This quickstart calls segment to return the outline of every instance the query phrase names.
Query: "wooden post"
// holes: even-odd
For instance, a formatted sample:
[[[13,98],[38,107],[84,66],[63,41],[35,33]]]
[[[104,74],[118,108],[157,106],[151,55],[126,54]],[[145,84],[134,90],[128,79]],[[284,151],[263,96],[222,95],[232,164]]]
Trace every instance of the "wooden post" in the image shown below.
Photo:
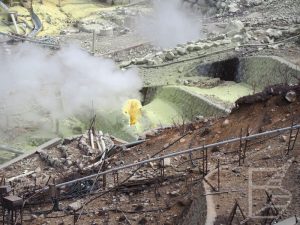
[[[239,209],[242,216],[245,221],[246,217],[236,199],[235,202],[235,203],[233,207],[227,220],[227,225],[232,225],[233,220],[235,216],[237,213],[237,209]],[[235,218],[238,220],[238,224],[241,224],[238,219],[239,218]],[[247,221],[246,223],[243,224],[247,225]]]
[[[205,176],[205,171],[204,173],[205,169],[205,155],[204,151],[206,150],[203,150],[202,153],[202,167],[203,179]]]
[[[204,173],[208,174],[208,150],[207,147],[205,151],[206,153],[206,172]]]
[[[290,151],[294,149],[295,144],[299,133],[299,128],[298,128],[294,137],[293,136],[293,129],[292,129],[294,125],[294,119],[293,117],[292,122],[291,128],[290,132],[288,145],[287,154],[288,155]]]
[[[106,174],[104,174],[103,177],[103,189],[107,188],[106,187]],[[104,172],[106,168],[106,164],[104,160],[103,162],[103,170]]]
[[[77,216],[75,209],[73,212],[73,224],[75,225],[78,219],[78,214]]]
[[[299,132],[300,129],[298,127],[296,134],[294,138],[293,143],[290,149],[291,150],[293,150],[298,136]]]
[[[114,185],[118,184],[117,185],[119,184],[118,179],[118,172],[117,171],[113,173],[114,183]]]
[[[95,48],[96,36],[96,32],[97,31],[93,30],[93,34],[92,47],[92,54],[95,55]]]
[[[246,153],[248,143],[248,139],[247,141],[246,139],[243,152],[243,165],[245,163]],[[247,128],[247,132],[246,136],[248,137],[250,134],[249,125]]]
[[[241,127],[240,136],[240,148],[238,150],[238,156],[239,166],[241,166],[241,158],[242,144],[242,133],[243,131]]]
[[[218,191],[220,191],[220,161],[218,158],[218,166],[217,164],[218,168]]]
[[[94,136],[93,135],[92,128],[89,132],[90,140],[91,148],[94,149],[95,149],[94,140]]]
[[[162,159],[161,162],[161,176],[163,179],[164,175],[164,167],[165,167],[164,163],[164,159]]]

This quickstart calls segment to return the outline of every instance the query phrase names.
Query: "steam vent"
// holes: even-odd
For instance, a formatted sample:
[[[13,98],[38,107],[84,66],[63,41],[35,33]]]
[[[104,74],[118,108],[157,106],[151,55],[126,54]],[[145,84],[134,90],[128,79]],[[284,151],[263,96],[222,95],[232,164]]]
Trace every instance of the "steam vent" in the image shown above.
[[[34,0],[0,0],[0,225],[225,225],[300,225],[300,0]]]

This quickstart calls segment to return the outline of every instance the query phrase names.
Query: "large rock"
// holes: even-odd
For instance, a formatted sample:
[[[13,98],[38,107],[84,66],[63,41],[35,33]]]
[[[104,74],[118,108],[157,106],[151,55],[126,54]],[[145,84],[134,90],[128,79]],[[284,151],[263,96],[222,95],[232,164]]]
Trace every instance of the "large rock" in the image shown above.
[[[192,51],[194,51],[196,45],[192,43],[187,45],[187,50],[191,52]]]
[[[143,58],[137,58],[133,60],[132,59],[132,63],[136,65],[140,65],[145,64],[148,62],[147,59]]]
[[[228,5],[228,11],[231,13],[235,13],[239,11],[238,5],[236,3],[232,3]]]
[[[130,61],[124,61],[120,63],[120,67],[122,68],[127,67],[130,65],[131,65],[132,62]]]
[[[75,211],[79,210],[82,206],[82,203],[79,201],[75,201],[77,202],[74,202],[68,205],[67,209],[70,210]]]
[[[297,96],[295,91],[291,91],[287,92],[287,94],[285,95],[285,99],[289,102],[291,103],[296,101]]]
[[[230,123],[229,119],[225,119],[222,124],[222,127],[225,127],[229,125]]]
[[[183,47],[177,47],[176,50],[179,55],[185,55],[187,53],[187,49]]]
[[[271,44],[274,43],[274,39],[270,38],[269,36],[266,36],[262,39],[263,43]]]
[[[174,53],[171,51],[167,51],[165,55],[165,58],[168,60],[173,60],[175,57]]]
[[[272,28],[268,29],[267,28],[266,33],[269,37],[277,39],[281,37],[282,35],[282,31],[274,29],[270,29]]]
[[[114,27],[112,26],[105,26],[101,24],[91,23],[85,24],[87,23],[79,23],[78,26],[79,31],[91,33],[92,33],[94,30],[97,35],[106,36],[113,36],[114,32]]]
[[[225,29],[225,32],[228,34],[226,35],[231,37],[237,34],[240,34],[244,32],[245,31],[244,26],[244,24],[239,20],[234,20],[229,23]]]
[[[237,34],[233,36],[232,39],[233,42],[243,42],[244,38],[242,35],[238,34]]]

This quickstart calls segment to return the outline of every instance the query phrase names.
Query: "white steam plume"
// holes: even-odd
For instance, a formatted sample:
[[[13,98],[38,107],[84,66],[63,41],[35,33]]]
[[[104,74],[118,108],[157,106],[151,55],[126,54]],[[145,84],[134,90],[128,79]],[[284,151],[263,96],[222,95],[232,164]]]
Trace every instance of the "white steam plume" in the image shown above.
[[[174,47],[178,44],[182,44],[188,41],[195,40],[201,37],[201,21],[196,19],[192,12],[182,5],[182,0],[153,0],[153,11],[150,15],[138,17],[136,21],[136,26],[139,33],[140,34],[151,41],[155,44],[160,47]]]
[[[58,119],[71,115],[90,112],[91,107],[98,108],[105,110],[121,110],[123,102],[129,98],[139,98],[139,91],[142,86],[142,82],[136,70],[128,70],[124,72],[118,69],[112,60],[105,59],[94,57],[74,46],[64,48],[56,52],[47,51],[46,49],[26,44],[12,47],[11,55],[0,51],[0,73],[1,77],[0,90],[0,125],[5,127],[9,117],[9,126],[14,126],[23,125],[32,121],[36,121],[47,116]]]

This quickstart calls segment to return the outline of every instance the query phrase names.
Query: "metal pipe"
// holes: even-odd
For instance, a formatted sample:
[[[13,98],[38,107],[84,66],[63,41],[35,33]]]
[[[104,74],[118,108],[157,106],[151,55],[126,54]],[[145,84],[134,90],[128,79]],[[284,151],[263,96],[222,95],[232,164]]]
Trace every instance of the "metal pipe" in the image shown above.
[[[30,13],[34,27],[34,28],[30,33],[28,36],[29,37],[34,37],[41,31],[43,26],[41,21],[39,17],[37,16],[33,10],[32,8],[30,11]]]
[[[16,30],[16,33],[19,34],[19,33],[18,24],[17,26],[15,15],[12,13],[10,13],[10,15]]]
[[[121,170],[141,165],[151,162],[165,159],[166,158],[174,157],[180,155],[200,150],[205,150],[206,148],[210,148],[230,143],[237,142],[241,140],[250,140],[255,139],[259,137],[271,135],[275,133],[280,133],[291,130],[292,129],[298,129],[300,128],[300,124],[291,127],[287,127],[256,134],[242,137],[235,138],[215,143],[202,146],[189,149],[176,152],[165,155],[158,157],[152,158],[135,163],[122,166],[104,171],[100,173],[94,174],[84,177],[66,182],[62,183],[56,185],[56,187],[61,187],[67,185],[72,184],[79,181],[83,181],[89,179],[95,178],[95,177],[115,172]],[[47,189],[47,187],[44,188]]]
[[[147,141],[148,139],[144,140],[140,140],[133,142],[121,145],[122,146],[127,147],[125,148],[130,148],[143,143]]]
[[[0,6],[2,9],[8,13],[9,9],[9,8],[6,4],[1,1],[3,0],[0,0]]]

